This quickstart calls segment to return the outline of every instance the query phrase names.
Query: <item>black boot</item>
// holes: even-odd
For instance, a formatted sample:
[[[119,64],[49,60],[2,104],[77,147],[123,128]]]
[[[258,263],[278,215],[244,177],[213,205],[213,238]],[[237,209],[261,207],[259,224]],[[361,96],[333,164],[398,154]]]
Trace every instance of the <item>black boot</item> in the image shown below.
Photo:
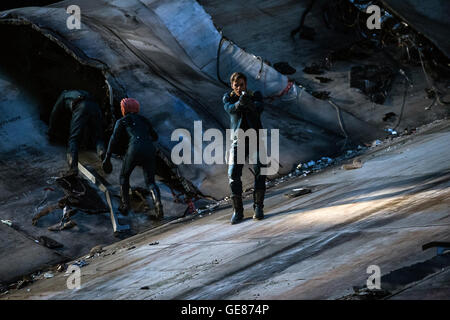
[[[121,203],[118,210],[124,215],[128,215],[129,207],[130,207],[129,192],[129,188],[121,186],[120,188],[121,202]]]
[[[263,206],[264,200],[265,190],[263,189],[258,190],[258,189],[253,192],[254,204],[253,206],[255,213],[253,216],[253,219],[257,220],[261,220],[264,218],[264,214],[263,212],[264,204]]]
[[[231,198],[234,211],[231,220],[231,224],[236,224],[242,221],[244,217],[243,212],[244,211],[243,209],[242,196],[234,195],[232,195]]]
[[[159,220],[163,219],[164,214],[163,211],[163,206],[160,197],[160,192],[158,187],[154,187],[150,189],[150,191],[153,201],[155,205],[156,217],[157,220]]]

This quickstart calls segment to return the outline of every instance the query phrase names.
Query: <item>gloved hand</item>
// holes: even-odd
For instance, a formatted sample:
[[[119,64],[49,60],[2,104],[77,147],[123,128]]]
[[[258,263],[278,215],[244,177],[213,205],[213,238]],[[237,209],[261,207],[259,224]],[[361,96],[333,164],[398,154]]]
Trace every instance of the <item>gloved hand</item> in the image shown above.
[[[102,163],[102,168],[103,170],[106,174],[110,174],[111,173],[113,169],[112,164],[109,157],[106,157]]]
[[[249,94],[247,92],[243,92],[240,97],[239,100],[242,105],[245,105],[251,102],[251,98]]]
[[[251,102],[251,98],[250,97],[247,93],[242,93],[237,103],[237,110],[240,111],[246,111],[247,107]]]

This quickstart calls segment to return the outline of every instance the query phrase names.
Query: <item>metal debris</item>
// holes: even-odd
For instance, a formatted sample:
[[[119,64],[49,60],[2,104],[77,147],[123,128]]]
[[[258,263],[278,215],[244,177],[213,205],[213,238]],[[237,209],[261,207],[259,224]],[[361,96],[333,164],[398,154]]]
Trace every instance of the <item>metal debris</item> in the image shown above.
[[[359,159],[354,159],[352,163],[350,164],[344,164],[342,167],[342,169],[347,170],[351,170],[358,169],[362,167],[362,161]]]
[[[158,245],[159,243],[160,242],[157,241],[153,242],[149,244],[150,246],[154,245]]]
[[[333,79],[325,77],[321,77],[317,76],[314,78],[318,80],[318,82],[323,83],[328,83],[332,81],[333,81]]]
[[[1,220],[2,223],[8,225],[10,227],[12,227],[12,221],[10,220]]]
[[[77,225],[75,221],[71,220],[70,220],[66,222],[61,222],[55,225],[48,227],[48,230],[51,231],[60,231],[73,228],[74,227]]]
[[[383,104],[390,90],[394,76],[394,73],[391,68],[387,66],[369,65],[365,65],[363,66],[355,66],[351,68],[350,77],[350,87],[359,89],[371,99],[369,100],[378,104]]]
[[[67,265],[65,264],[59,264],[56,269],[57,272],[63,272],[67,269]]]
[[[303,72],[308,74],[319,75],[324,73],[321,66],[320,65],[316,63],[312,63],[310,66],[306,66],[303,70]]]
[[[26,276],[27,277],[25,277],[21,280],[19,280],[15,286],[16,289],[21,289],[26,286],[33,282],[30,278]]]
[[[90,264],[88,263],[84,260],[77,260],[76,262],[71,265],[73,265],[77,266],[81,268]]]
[[[373,147],[377,146],[383,143],[381,141],[377,139],[378,140],[373,141],[372,146]]]
[[[196,210],[198,214],[204,214],[213,212],[216,209],[220,206],[220,202],[216,202],[216,203],[206,205],[206,208],[204,209],[198,209]]]
[[[354,293],[343,297],[338,300],[376,300],[381,299],[390,295],[390,292],[386,290],[381,289],[377,290],[378,289],[371,290],[366,287],[362,288],[353,287]]]
[[[54,277],[54,276],[51,272],[47,272],[45,273],[44,274],[44,278],[49,279]]]
[[[291,66],[286,62],[278,62],[273,65],[273,66],[276,70],[282,74],[286,75],[290,75],[296,73],[296,69]]]
[[[386,130],[388,131],[386,132],[388,132],[393,135],[397,135],[399,133],[395,130],[390,128]]]

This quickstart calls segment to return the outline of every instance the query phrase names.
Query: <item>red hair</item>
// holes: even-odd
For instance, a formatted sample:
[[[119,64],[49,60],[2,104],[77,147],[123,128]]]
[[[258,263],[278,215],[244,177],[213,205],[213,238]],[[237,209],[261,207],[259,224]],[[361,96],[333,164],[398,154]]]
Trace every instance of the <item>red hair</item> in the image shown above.
[[[122,115],[124,116],[128,113],[138,113],[140,108],[140,105],[138,101],[132,98],[126,98],[122,99],[120,104],[121,108]]]

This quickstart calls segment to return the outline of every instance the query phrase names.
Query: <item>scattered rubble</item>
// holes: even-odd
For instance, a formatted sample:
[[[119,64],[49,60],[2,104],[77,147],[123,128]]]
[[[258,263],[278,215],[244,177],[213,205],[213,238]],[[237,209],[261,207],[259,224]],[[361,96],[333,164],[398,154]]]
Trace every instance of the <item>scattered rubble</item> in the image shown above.
[[[76,209],[80,210],[88,214],[108,213],[109,209],[102,198],[99,195],[95,189],[83,178],[76,176],[64,176],[57,179],[56,182],[63,190],[66,196],[60,200],[60,206]]]
[[[2,223],[9,226],[9,227],[13,227],[11,226],[13,225],[11,220],[1,220]]]
[[[363,66],[355,66],[351,68],[350,75],[350,87],[359,89],[370,98],[370,101],[380,104],[384,103],[392,84],[394,76],[394,73],[391,68],[385,65],[384,66],[372,65],[365,65]]]
[[[382,119],[385,122],[390,121],[394,121],[397,117],[397,115],[393,112],[388,112],[390,113],[386,113]]]
[[[75,221],[71,220],[65,222],[62,221],[59,223],[49,227],[48,228],[49,231],[60,231],[73,228],[73,227],[77,226],[77,223]]]
[[[334,80],[326,77],[322,77],[316,76],[315,79],[319,81],[317,82],[324,83],[328,83]]]
[[[330,97],[330,92],[328,91],[314,91],[310,93],[315,97],[315,98],[323,100],[328,100]]]
[[[89,254],[90,256],[94,256],[95,254],[99,254],[105,251],[106,250],[104,250],[102,245],[98,245],[94,247],[90,250]]]
[[[198,209],[195,211],[199,214],[204,214],[213,212],[216,209],[220,206],[220,203],[218,202],[215,203],[206,205],[206,208],[202,209]]]
[[[9,287],[12,289],[14,288],[18,290],[21,289],[30,284],[33,282],[32,278],[28,276],[24,276],[22,280],[20,280],[15,284],[13,284]]]
[[[273,65],[273,66],[276,70],[282,74],[287,75],[291,75],[295,73],[296,73],[296,69],[291,66],[286,62],[278,62]]]
[[[320,75],[324,73],[321,66],[320,65],[316,63],[312,63],[312,65],[308,66],[306,66],[303,70],[304,73],[316,75]]]
[[[372,145],[370,146],[375,147],[379,145],[383,143],[381,141],[377,139],[378,140],[373,141]]]
[[[73,265],[77,266],[81,268],[90,264],[88,263],[84,260],[77,260],[76,262],[71,265]]]
[[[67,267],[67,265],[65,264],[60,264],[56,267],[56,271],[58,272],[62,272],[66,271]]]
[[[305,188],[297,188],[292,190],[294,192],[285,194],[285,196],[289,198],[294,198],[303,195],[308,194],[312,192],[311,189]]]
[[[368,289],[367,287],[361,288],[353,287],[354,293],[343,297],[338,300],[376,300],[381,299],[391,294],[387,291],[382,289]]]
[[[352,163],[350,164],[344,164],[342,167],[342,169],[347,170],[352,170],[362,168],[362,161],[359,159],[354,159]]]

